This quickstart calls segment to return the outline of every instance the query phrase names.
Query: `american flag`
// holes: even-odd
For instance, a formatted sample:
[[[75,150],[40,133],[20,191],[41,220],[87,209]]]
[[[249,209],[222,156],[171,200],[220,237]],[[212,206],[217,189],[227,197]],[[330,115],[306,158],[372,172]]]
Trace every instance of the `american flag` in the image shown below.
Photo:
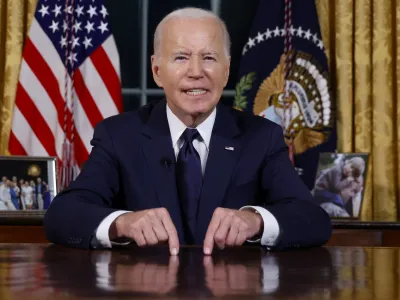
[[[60,185],[61,189],[74,179],[91,151],[90,143],[95,125],[104,118],[117,114],[122,111],[119,57],[108,19],[108,12],[102,0],[39,0],[28,36],[25,42],[18,84],[9,145],[10,155],[47,156],[56,156],[58,160]]]

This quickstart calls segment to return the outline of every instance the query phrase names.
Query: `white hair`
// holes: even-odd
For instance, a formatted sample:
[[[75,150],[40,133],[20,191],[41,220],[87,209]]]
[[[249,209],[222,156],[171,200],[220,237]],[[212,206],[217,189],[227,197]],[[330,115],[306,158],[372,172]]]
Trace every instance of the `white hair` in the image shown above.
[[[211,11],[199,8],[189,7],[178,9],[173,11],[163,18],[156,28],[154,36],[154,51],[156,55],[159,50],[161,45],[162,32],[162,28],[165,23],[169,20],[175,18],[184,18],[188,19],[192,18],[194,19],[211,18],[217,21],[221,25],[223,33],[224,50],[227,59],[230,55],[231,40],[230,39],[229,33],[225,24],[224,21]]]

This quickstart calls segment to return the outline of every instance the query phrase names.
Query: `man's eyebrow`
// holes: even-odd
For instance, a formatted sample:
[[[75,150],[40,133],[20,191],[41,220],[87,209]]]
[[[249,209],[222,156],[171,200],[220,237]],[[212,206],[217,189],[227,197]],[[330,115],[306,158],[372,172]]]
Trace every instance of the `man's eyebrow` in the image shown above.
[[[176,55],[188,55],[189,53],[189,51],[182,50],[179,50],[175,51],[171,54]]]
[[[203,55],[213,55],[218,56],[218,52],[217,51],[213,51],[209,50],[211,51],[205,51],[204,50]]]

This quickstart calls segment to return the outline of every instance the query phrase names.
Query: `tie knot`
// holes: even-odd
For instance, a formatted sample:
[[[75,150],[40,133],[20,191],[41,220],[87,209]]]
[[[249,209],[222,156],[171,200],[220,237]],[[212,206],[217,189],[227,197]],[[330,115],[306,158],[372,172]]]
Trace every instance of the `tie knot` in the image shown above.
[[[183,132],[182,137],[184,139],[185,143],[192,143],[194,139],[196,139],[199,135],[199,131],[198,133],[197,129],[191,128],[185,128],[187,129]]]

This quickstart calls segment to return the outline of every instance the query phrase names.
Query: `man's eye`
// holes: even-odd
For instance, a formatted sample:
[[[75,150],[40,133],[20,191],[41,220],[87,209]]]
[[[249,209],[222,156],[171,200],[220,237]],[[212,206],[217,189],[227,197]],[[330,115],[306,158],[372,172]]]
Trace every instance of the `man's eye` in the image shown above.
[[[174,59],[177,60],[184,60],[187,58],[184,56],[178,56]]]
[[[208,60],[215,60],[215,58],[211,56],[206,56],[205,59]]]

